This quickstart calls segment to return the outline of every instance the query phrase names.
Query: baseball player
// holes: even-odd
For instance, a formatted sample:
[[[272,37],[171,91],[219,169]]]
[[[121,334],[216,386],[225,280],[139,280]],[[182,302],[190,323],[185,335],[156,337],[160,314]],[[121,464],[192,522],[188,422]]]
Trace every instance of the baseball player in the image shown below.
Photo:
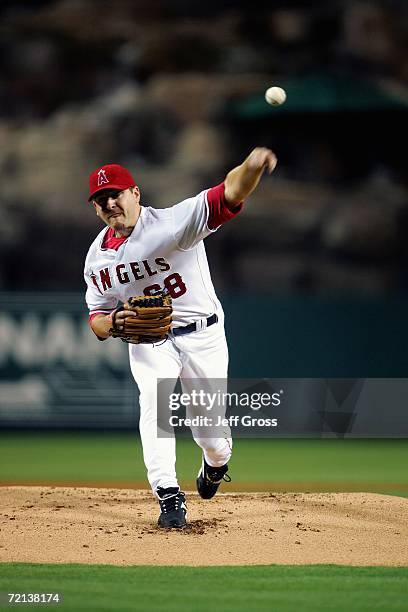
[[[227,378],[228,352],[224,329],[224,314],[212,283],[203,240],[240,212],[244,201],[256,188],[265,170],[272,174],[277,162],[274,152],[266,148],[255,148],[243,162],[229,172],[222,183],[164,210],[140,205],[140,190],[130,172],[118,164],[103,165],[90,175],[90,201],[99,217],[106,225],[93,242],[86,257],[84,275],[87,286],[86,299],[89,310],[91,329],[101,341],[122,333],[133,312],[126,303],[132,296],[157,295],[163,290],[172,297],[172,319],[165,341],[129,342],[130,367],[140,393],[140,434],[149,483],[160,504],[159,527],[181,528],[186,525],[185,495],[180,489],[175,471],[176,453],[175,437],[160,438],[157,434],[157,378],[180,378],[183,392],[191,391],[194,379]],[[227,478],[228,463],[232,450],[231,432],[225,429],[225,435],[211,438],[197,427],[192,430],[195,441],[202,449],[202,462],[197,479],[197,490],[202,498],[209,499],[214,496],[222,480]],[[126,304],[118,309],[118,303]]]

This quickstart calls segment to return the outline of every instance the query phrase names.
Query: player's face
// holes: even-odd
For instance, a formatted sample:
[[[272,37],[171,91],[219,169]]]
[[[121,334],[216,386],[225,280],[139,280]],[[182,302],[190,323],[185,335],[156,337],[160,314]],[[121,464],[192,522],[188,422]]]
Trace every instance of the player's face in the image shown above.
[[[105,190],[97,194],[93,200],[94,206],[99,217],[116,232],[120,234],[128,235],[135,225],[138,219],[140,211],[140,193],[138,187],[137,186],[121,191],[113,189]]]

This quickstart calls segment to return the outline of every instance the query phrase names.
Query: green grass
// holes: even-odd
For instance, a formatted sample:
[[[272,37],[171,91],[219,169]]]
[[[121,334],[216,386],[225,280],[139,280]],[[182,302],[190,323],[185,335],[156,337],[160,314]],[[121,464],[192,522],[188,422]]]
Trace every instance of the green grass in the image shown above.
[[[117,611],[136,610],[151,612],[158,610],[215,611],[267,610],[312,612],[322,610],[355,611],[388,610],[408,610],[408,568],[320,566],[193,567],[125,567],[74,565],[1,564],[0,569],[0,592],[62,592],[64,604],[51,608],[69,611]],[[267,485],[272,490],[280,484],[293,483],[293,488],[308,486],[309,490],[330,484],[339,490],[374,490],[406,495],[408,491],[406,468],[408,461],[408,440],[240,440],[236,441],[231,467],[234,484],[259,483],[260,489]],[[119,483],[146,482],[140,442],[136,435],[122,434],[10,433],[0,435],[0,482],[38,482]],[[178,471],[181,481],[192,482],[200,459],[200,451],[192,441],[181,439],[178,443]]]
[[[317,490],[329,487],[333,490],[367,490],[404,495],[408,495],[408,440],[252,440],[238,439],[235,443],[233,456],[230,465],[233,482],[236,486],[250,484],[254,487],[296,487]],[[119,483],[147,482],[143,463],[140,441],[136,434],[73,434],[56,432],[44,434],[24,433],[5,433],[0,435],[0,483],[34,482]],[[201,451],[191,440],[181,439],[177,443],[177,470],[181,483],[193,483],[200,461]]]
[[[111,566],[15,564],[0,565],[0,592],[60,592],[63,596],[63,604],[50,608],[73,612],[88,611],[119,611],[134,610],[146,612],[183,610],[198,612],[209,610],[227,612],[274,610],[312,612],[320,610],[364,612],[375,610],[392,611],[407,610],[408,580],[408,568],[321,566],[264,566],[234,567],[117,567]]]

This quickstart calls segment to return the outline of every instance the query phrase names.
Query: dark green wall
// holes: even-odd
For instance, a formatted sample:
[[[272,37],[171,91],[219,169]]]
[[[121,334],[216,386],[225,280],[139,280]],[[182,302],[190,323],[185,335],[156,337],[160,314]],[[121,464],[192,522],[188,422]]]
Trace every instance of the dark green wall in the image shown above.
[[[229,295],[221,296],[226,316],[226,326],[230,352],[230,376],[238,377],[408,377],[408,296],[381,298],[326,298],[318,297],[252,295],[244,297]]]

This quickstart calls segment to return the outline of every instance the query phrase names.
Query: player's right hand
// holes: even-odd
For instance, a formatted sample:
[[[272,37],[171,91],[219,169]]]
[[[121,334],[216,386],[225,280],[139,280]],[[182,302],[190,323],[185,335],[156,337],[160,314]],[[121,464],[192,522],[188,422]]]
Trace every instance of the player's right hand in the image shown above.
[[[267,170],[270,175],[275,168],[277,164],[277,158],[272,150],[264,147],[257,147],[251,152],[244,162],[247,166],[249,170],[258,171],[262,169],[262,168]]]

